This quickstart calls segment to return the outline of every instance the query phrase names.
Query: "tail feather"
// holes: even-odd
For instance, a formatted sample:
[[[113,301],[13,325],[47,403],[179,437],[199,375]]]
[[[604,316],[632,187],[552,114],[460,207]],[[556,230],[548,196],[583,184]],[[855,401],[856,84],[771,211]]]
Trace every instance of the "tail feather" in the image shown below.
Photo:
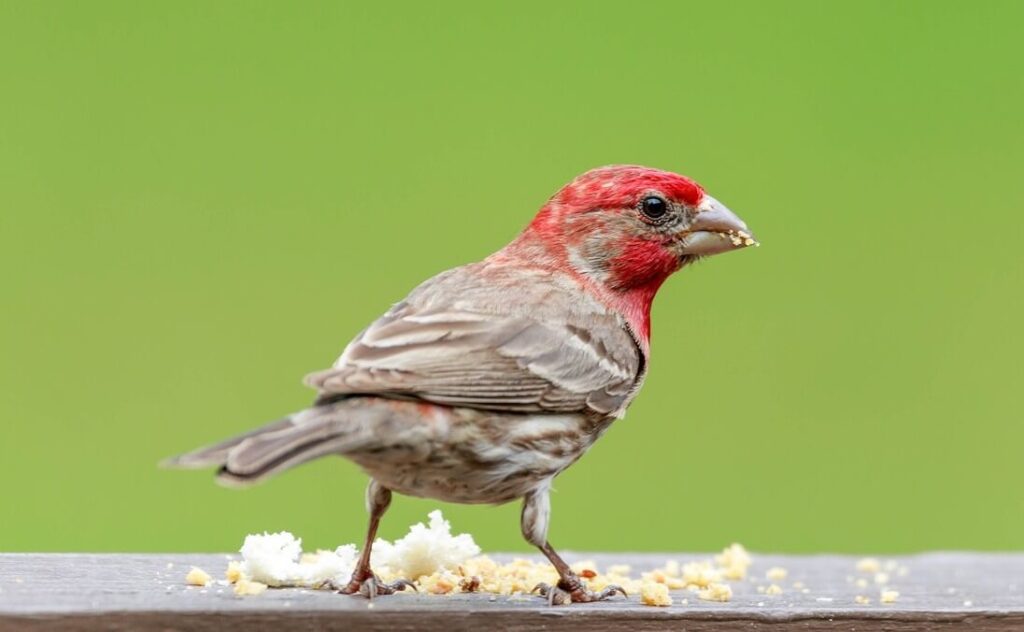
[[[231,450],[247,439],[267,433],[271,433],[294,426],[293,416],[289,416],[209,446],[205,446],[190,452],[168,458],[161,462],[160,467],[182,469],[200,469],[224,464]]]
[[[230,439],[165,460],[162,466],[176,468],[198,468],[219,466],[216,482],[233,487],[255,484],[279,472],[329,454],[341,454],[364,447],[368,442],[365,421],[358,411],[345,410],[343,402],[331,405],[307,409]]]
[[[219,484],[230,487],[243,487],[256,484],[285,470],[290,469],[304,463],[329,454],[341,454],[351,447],[351,441],[346,437],[336,437],[326,440],[318,440],[296,446],[294,449],[276,455],[270,459],[264,459],[260,467],[256,468],[249,468],[244,472],[233,469],[228,465],[223,465],[217,472],[216,479]]]

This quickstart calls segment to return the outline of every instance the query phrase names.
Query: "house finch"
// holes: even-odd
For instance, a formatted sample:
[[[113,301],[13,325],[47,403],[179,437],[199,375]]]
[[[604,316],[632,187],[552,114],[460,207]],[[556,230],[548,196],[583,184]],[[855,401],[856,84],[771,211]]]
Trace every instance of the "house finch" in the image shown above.
[[[371,477],[365,498],[370,517],[365,545],[349,583],[339,591],[374,596],[405,588],[407,580],[384,585],[370,569],[370,555],[378,524],[394,492],[460,503],[502,503],[522,498],[521,533],[551,561],[561,578],[557,585],[537,587],[553,603],[597,601],[624,591],[614,586],[597,593],[590,591],[547,542],[552,479],[575,462],[627,408],[644,381],[650,350],[650,308],[656,292],[668,276],[698,258],[755,244],[744,223],[692,180],[676,174],[638,166],[609,166],[585,172],[555,194],[515,240],[483,261],[446,271],[424,282],[356,337],[331,368],[308,376],[305,381],[319,392],[311,407],[243,435],[170,459],[169,465],[181,467],[219,466],[218,482],[244,486],[323,455],[341,455],[355,462]]]

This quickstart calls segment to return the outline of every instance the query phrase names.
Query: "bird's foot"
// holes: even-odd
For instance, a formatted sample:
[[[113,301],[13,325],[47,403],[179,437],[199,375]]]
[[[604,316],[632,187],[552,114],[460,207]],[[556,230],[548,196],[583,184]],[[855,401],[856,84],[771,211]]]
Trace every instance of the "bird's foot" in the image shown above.
[[[340,585],[331,580],[327,580],[318,584],[316,588],[333,590],[340,594],[361,595],[371,600],[380,595],[389,595],[407,588],[417,589],[413,582],[406,579],[399,579],[389,583],[384,583],[371,571],[362,572],[357,569],[353,574],[351,579],[346,585]]]
[[[543,583],[538,584],[531,592],[537,592],[548,600],[550,606],[574,603],[584,603],[604,600],[618,594],[628,597],[624,589],[617,585],[610,585],[598,592],[590,591],[577,576],[564,577],[554,586]]]

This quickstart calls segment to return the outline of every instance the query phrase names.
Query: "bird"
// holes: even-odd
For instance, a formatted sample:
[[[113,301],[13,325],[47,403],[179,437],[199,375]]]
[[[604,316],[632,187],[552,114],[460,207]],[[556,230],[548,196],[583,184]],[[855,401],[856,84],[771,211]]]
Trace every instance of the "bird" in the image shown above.
[[[521,499],[521,530],[525,539],[542,552],[558,572],[558,583],[534,588],[553,605],[603,600],[625,592],[618,585],[592,592],[548,542],[551,481],[583,456],[613,422],[622,418],[644,383],[650,359],[651,307],[657,291],[670,275],[704,257],[757,245],[745,223],[692,179],[672,172],[636,165],[613,165],[587,170],[556,192],[512,242],[483,260],[447,270],[427,280],[356,336],[330,368],[307,375],[305,382],[318,392],[311,406],[239,436],[168,459],[163,465],[180,468],[217,468],[216,481],[227,486],[247,486],[319,457],[338,454],[357,464],[369,477],[365,498],[369,519],[365,542],[348,584],[333,586],[338,592],[375,598],[414,586],[406,579],[385,584],[370,568],[371,550],[379,524],[395,493],[465,504],[501,504]]]

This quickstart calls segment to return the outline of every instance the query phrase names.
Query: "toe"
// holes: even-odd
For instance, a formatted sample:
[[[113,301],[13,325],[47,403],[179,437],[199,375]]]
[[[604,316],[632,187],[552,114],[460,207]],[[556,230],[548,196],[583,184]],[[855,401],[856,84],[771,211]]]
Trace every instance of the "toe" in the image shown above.
[[[406,588],[411,588],[413,591],[418,592],[418,590],[414,583],[407,579],[401,578],[386,585],[390,592],[402,591]]]
[[[622,587],[618,585],[609,585],[596,595],[596,600],[603,600],[611,597],[616,594],[620,594],[624,597],[628,599],[628,595]]]

